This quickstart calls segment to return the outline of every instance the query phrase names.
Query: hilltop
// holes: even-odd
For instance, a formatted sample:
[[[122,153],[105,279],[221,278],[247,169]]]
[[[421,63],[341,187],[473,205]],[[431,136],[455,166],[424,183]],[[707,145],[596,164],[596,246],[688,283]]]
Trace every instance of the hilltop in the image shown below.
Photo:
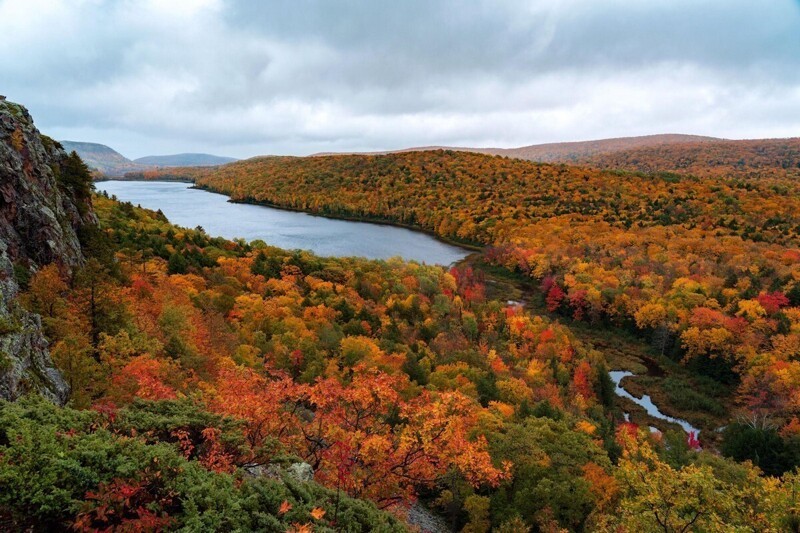
[[[572,163],[582,162],[589,158],[600,154],[611,153],[638,148],[663,146],[682,143],[702,143],[722,140],[713,137],[679,134],[657,134],[644,136],[613,138],[586,141],[537,144],[515,148],[427,146],[384,151],[353,153],[340,153],[328,152],[313,154],[313,156],[338,155],[381,155],[396,153],[437,150],[451,150],[496,155],[541,162]]]
[[[597,153],[580,158],[575,162],[603,169],[622,169],[650,173],[666,171],[703,176],[731,174],[763,177],[767,174],[779,175],[785,172],[797,172],[800,167],[800,138],[781,139],[723,140],[713,140],[665,144],[657,146],[645,146],[611,152]]]
[[[182,154],[151,156],[146,156],[134,160],[135,163],[150,166],[169,167],[192,166],[216,166],[237,161],[235,158],[219,156],[202,153],[180,153]]]
[[[150,167],[137,164],[110,147],[102,144],[87,142],[70,141],[66,140],[61,142],[67,152],[75,151],[91,169],[105,176],[116,177],[124,175],[127,172],[140,171]]]
[[[800,168],[800,138],[730,140],[710,137],[676,134],[662,134],[646,136],[534,145],[512,149],[459,147],[453,148],[441,146],[417,147],[392,151],[361,153],[319,153],[310,157],[321,157],[335,155],[383,155],[403,153],[445,150],[493,155],[544,163],[558,163],[609,170],[623,170],[648,173],[669,172],[701,176],[724,175],[780,175],[786,171],[795,172]]]
[[[679,134],[658,134],[644,136],[628,137],[583,141],[540,144],[508,149],[496,148],[472,149],[477,152],[542,162],[552,162],[579,163],[599,154],[615,153],[621,151],[648,147],[658,147],[690,142],[697,143],[705,143],[722,140],[713,137]]]
[[[163,167],[176,167],[215,166],[237,161],[233,158],[225,157],[202,153],[188,153],[142,157],[135,160],[131,160],[107,145],[96,143],[72,141],[60,141],[67,152],[75,151],[92,170],[105,177],[122,177],[129,173],[143,172]]]

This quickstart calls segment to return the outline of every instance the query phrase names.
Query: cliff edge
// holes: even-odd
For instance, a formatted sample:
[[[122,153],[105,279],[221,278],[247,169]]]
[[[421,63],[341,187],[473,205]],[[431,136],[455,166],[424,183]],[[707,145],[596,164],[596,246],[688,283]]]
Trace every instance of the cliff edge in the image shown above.
[[[22,106],[0,98],[0,398],[13,400],[28,392],[35,391],[57,403],[63,404],[69,396],[69,387],[52,363],[42,331],[40,317],[24,310],[15,299],[31,274],[44,265],[54,263],[67,275],[84,261],[79,238],[80,229],[84,226],[97,223],[91,205],[91,183],[86,181],[86,168],[76,154],[67,154],[60,144],[38,132],[28,111]]]

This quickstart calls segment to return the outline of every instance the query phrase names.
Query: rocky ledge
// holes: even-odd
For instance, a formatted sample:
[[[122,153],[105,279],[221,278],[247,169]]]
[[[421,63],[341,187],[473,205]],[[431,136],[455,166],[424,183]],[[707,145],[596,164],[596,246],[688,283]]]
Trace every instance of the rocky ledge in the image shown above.
[[[21,286],[30,275],[43,265],[56,263],[66,275],[83,262],[79,234],[81,226],[96,223],[88,190],[75,176],[76,157],[66,154],[60,144],[40,134],[27,110],[20,105],[0,98],[0,398],[12,400],[29,391],[35,391],[58,403],[65,403],[69,393],[69,387],[52,363],[38,316],[26,312],[16,301]]]

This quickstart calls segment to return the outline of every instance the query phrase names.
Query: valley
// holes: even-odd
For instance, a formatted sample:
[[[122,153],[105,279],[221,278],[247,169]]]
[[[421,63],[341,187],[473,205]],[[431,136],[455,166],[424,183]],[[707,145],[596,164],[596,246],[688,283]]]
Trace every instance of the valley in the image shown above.
[[[791,523],[797,445],[792,397],[781,392],[794,386],[790,352],[798,339],[797,211],[793,173],[778,164],[755,180],[736,173],[724,178],[551,165],[472,153],[435,150],[393,154],[254,159],[215,167],[174,167],[144,171],[137,181],[99,181],[87,207],[74,272],[59,270],[56,262],[13,267],[21,307],[40,318],[54,369],[69,389],[69,405],[59,408],[30,396],[0,406],[0,429],[16,436],[0,446],[0,475],[14,490],[0,496],[0,523],[116,527],[123,523],[154,524],[154,528],[290,529],[292,519],[335,529],[402,531],[410,521],[459,529],[524,531],[528,528],[615,531],[634,520],[656,524],[655,515],[631,511],[665,487],[679,487],[657,503],[671,510],[682,498],[724,523],[761,524],[767,529]],[[10,159],[30,157],[25,147],[40,142],[69,163],[62,187],[87,194],[92,176],[76,154],[66,155],[54,141],[39,141],[28,123],[28,140],[8,143]],[[34,493],[53,494],[46,478],[65,478],[59,504],[47,509],[27,503]],[[734,506],[744,495],[750,502],[771,501],[769,509]],[[258,502],[261,513],[236,513],[245,502]],[[683,528],[697,517],[677,513],[672,523]],[[23,485],[26,468],[47,473]],[[715,498],[694,497],[709,482]],[[34,444],[52,451],[44,456],[31,453]],[[120,491],[138,496],[117,504]]]
[[[362,217],[409,223],[443,237],[487,244],[486,260],[472,265],[511,278],[512,283],[499,283],[497,276],[487,275],[487,293],[500,300],[536,303],[535,312],[568,319],[571,328],[605,351],[611,368],[642,374],[642,361],[658,361],[669,376],[641,375],[624,381],[638,397],[647,392],[668,415],[694,422],[711,446],[736,409],[751,392],[732,393],[741,377],[730,366],[746,364],[746,352],[765,342],[764,332],[749,336],[747,323],[760,330],[746,302],[730,298],[740,290],[758,305],[755,312],[768,322],[772,297],[781,300],[779,286],[789,296],[781,306],[799,301],[793,271],[798,227],[794,167],[781,158],[754,160],[753,167],[767,165],[757,179],[733,167],[725,177],[607,172],[575,167],[552,166],[450,151],[420,152],[370,156],[326,156],[253,160],[212,170],[177,169],[204,187],[233,195],[238,201],[274,204],[331,216]],[[741,161],[760,151],[756,141],[726,144],[742,147]],[[781,142],[767,141],[763,153]],[[747,391],[761,387],[745,380]],[[302,189],[288,187],[299,179]],[[321,191],[339,190],[335,197]],[[684,149],[695,154],[694,144]],[[704,146],[718,146],[710,140]]]
[[[106,181],[97,184],[99,191],[137,205],[164,213],[170,221],[184,227],[202,226],[210,235],[234,239],[259,240],[284,249],[305,249],[323,256],[361,256],[373,259],[387,259],[394,257],[448,266],[459,261],[480,268],[485,274],[485,282],[494,288],[490,291],[491,299],[511,301],[521,297],[529,307],[541,299],[524,280],[509,275],[494,277],[480,254],[466,250],[459,252],[453,246],[436,243],[425,234],[366,223],[307,216],[262,206],[253,206],[222,201],[226,197],[199,190],[189,189],[186,185],[172,182]],[[662,414],[650,399],[650,393],[663,400],[666,396],[659,382],[649,384],[646,377],[664,377],[664,372],[653,359],[652,349],[632,339],[628,342],[627,357],[620,358],[588,328],[570,326],[583,341],[601,350],[611,366],[640,371],[642,364],[646,365],[645,379],[626,380],[638,394],[646,396],[646,401],[632,395],[619,385],[622,377],[635,375],[629,370],[610,371],[621,409],[634,410],[633,420],[642,423],[655,424],[663,431],[674,428],[674,418]],[[700,430],[682,421],[679,425],[686,431],[699,434]],[[667,409],[676,416],[685,416],[681,409],[671,406]],[[709,421],[706,414],[690,413],[704,422],[704,428]],[[548,314],[540,301],[534,308],[538,314]],[[672,376],[683,387],[695,386]],[[643,402],[648,407],[642,412],[635,407]],[[713,424],[721,424],[720,420],[714,416]],[[468,259],[463,259],[470,253],[475,254]],[[707,427],[706,432],[716,429]],[[514,280],[510,287],[508,280]]]

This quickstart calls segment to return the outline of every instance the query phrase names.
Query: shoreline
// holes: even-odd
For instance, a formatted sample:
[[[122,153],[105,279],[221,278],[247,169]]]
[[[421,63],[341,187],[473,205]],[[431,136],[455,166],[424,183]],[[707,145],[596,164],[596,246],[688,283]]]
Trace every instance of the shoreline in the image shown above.
[[[192,188],[226,196],[231,203],[250,205],[255,205],[304,214],[328,219],[367,223],[401,228],[426,234],[446,244],[467,250],[471,252],[483,252],[487,246],[452,239],[441,236],[432,230],[392,220],[387,218],[344,215],[325,214],[310,212],[302,209],[279,205],[264,201],[251,201],[234,199],[226,193],[207,186],[201,186],[194,182],[190,182],[194,184]],[[151,180],[155,181],[179,181],[177,180]],[[142,181],[140,180],[127,180],[131,181]]]
[[[96,183],[114,181],[145,182],[155,182],[184,183],[191,184],[190,188],[224,196],[228,198],[228,202],[236,204],[253,205],[271,208],[289,212],[302,213],[307,215],[335,220],[366,223],[400,228],[425,234],[445,244],[462,249],[468,253],[466,257],[457,263],[476,253],[482,253],[487,246],[464,242],[440,236],[431,230],[385,218],[371,217],[361,217],[346,215],[336,215],[315,213],[300,209],[261,201],[248,201],[234,199],[226,193],[207,186],[198,185],[194,180],[187,178],[163,179],[125,178],[121,179],[106,177],[92,181]]]

